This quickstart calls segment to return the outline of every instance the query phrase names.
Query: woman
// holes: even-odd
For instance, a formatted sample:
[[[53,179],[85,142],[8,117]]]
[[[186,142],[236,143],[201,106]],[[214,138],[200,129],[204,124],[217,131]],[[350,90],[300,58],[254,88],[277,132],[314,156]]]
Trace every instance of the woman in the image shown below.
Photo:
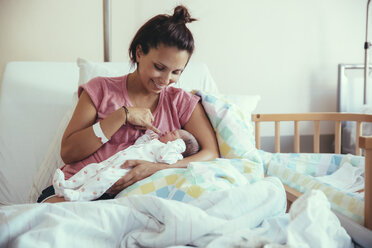
[[[201,105],[198,97],[182,90],[168,86],[176,82],[185,68],[194,50],[194,43],[193,36],[185,24],[196,20],[191,18],[185,6],[177,6],[172,16],[166,15],[157,15],[144,24],[138,31],[133,39],[129,49],[130,59],[138,66],[134,72],[121,77],[109,78],[96,78],[81,86],[78,91],[79,100],[71,120],[63,135],[61,147],[61,156],[66,165],[62,167],[66,180],[90,163],[98,163],[129,146],[148,129],[161,133],[182,128],[192,133],[199,142],[201,149],[198,153],[170,165],[139,160],[131,160],[124,163],[122,168],[132,168],[129,172],[115,183],[100,199],[110,199],[122,190],[136,182],[149,176],[160,170],[168,168],[181,168],[193,161],[205,161],[215,159],[219,155],[215,134]],[[39,198],[37,202],[60,202],[66,199],[55,196],[53,186],[49,186]]]

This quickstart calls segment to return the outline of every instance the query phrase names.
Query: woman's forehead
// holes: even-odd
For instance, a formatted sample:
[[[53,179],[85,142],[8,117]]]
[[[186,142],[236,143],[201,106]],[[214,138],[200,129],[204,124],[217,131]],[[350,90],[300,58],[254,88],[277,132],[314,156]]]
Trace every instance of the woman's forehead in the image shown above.
[[[161,45],[160,45],[156,48],[151,48],[149,52],[149,54],[152,58],[153,61],[157,63],[161,63],[162,65],[167,67],[172,70],[184,70],[189,58],[189,53],[185,50],[180,50],[176,47],[172,47]]]

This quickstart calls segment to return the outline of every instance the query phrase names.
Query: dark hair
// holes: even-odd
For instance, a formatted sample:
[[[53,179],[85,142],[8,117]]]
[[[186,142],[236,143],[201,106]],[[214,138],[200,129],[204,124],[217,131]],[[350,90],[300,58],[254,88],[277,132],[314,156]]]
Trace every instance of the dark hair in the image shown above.
[[[186,130],[180,129],[179,131],[180,137],[185,143],[186,147],[185,151],[182,153],[183,157],[187,157],[197,153],[200,149],[200,146],[198,142],[194,136]]]
[[[186,23],[190,23],[197,20],[191,17],[186,7],[180,5],[175,8],[172,16],[164,14],[155,16],[148,21],[138,30],[131,43],[129,49],[129,55],[132,62],[136,64],[136,48],[140,45],[144,54],[147,54],[151,48],[157,48],[160,43],[171,47],[176,47],[180,50],[186,50],[191,57],[194,49],[194,40],[191,31],[186,27]]]

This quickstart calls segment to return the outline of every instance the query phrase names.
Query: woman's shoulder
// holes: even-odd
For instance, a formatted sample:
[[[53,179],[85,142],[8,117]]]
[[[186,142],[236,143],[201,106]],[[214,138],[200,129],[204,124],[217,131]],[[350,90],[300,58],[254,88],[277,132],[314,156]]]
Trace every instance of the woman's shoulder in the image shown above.
[[[106,85],[110,87],[121,87],[124,80],[126,79],[127,75],[123,75],[125,76],[107,77],[100,77],[102,76],[96,77],[90,80],[87,84],[105,85]]]
[[[123,86],[123,82],[124,82],[127,76],[128,75],[123,75],[125,76],[113,77],[97,77],[93,78],[86,83],[80,86],[79,88],[79,92],[80,94],[82,89],[86,90],[90,89],[94,91],[103,91],[101,90],[108,91],[122,91]]]
[[[120,77],[97,77],[92,79],[88,82],[82,85],[78,89],[78,96],[80,96],[83,90],[88,94],[90,98],[98,110],[100,106],[112,106],[106,101],[113,102],[119,102],[121,105],[123,101],[124,82],[125,83],[126,76],[122,76]],[[105,100],[107,103],[102,104]]]
[[[173,129],[179,128],[183,127],[190,117],[196,105],[200,99],[199,97],[189,92],[182,89],[171,86],[162,91],[160,110],[169,113],[164,115],[158,114],[154,117],[157,121],[158,125],[161,126],[161,123],[168,123],[171,127],[173,124]],[[173,130],[168,126],[162,129],[166,130]],[[160,122],[160,119],[156,119],[159,116],[163,117]],[[163,118],[169,118],[166,120]]]
[[[194,95],[187,91],[181,88],[177,88],[172,86],[168,86],[164,91],[164,95],[169,98],[182,98],[184,97],[189,98],[193,96],[195,96]]]
[[[183,89],[170,86],[171,87],[167,87],[164,91],[163,99],[165,100],[164,103],[168,105],[174,105],[180,107],[184,105],[194,105],[201,99],[196,95],[191,93]]]

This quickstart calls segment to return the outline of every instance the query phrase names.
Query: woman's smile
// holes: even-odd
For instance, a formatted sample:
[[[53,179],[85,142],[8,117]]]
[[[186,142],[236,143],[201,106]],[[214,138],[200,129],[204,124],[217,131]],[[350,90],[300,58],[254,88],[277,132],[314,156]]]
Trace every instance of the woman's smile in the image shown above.
[[[167,85],[161,84],[156,83],[152,78],[151,81],[155,86],[158,90],[161,90],[165,88],[166,86]]]

